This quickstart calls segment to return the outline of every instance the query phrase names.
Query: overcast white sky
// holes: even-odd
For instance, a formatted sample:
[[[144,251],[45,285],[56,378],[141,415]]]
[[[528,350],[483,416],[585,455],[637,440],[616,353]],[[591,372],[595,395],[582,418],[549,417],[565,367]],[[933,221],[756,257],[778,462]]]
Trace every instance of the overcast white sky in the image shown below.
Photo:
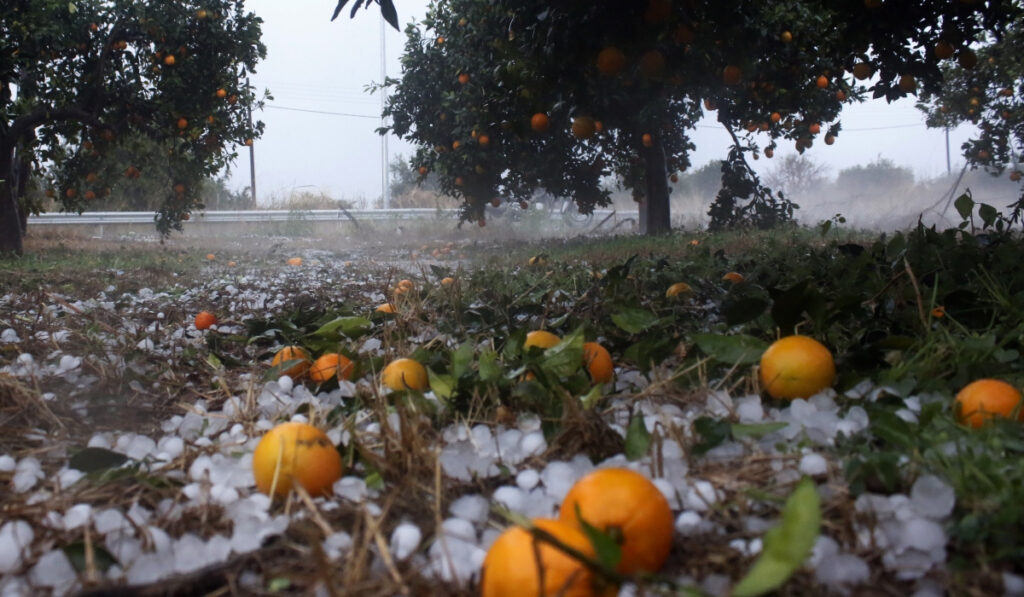
[[[287,196],[292,190],[321,191],[337,199],[373,200],[381,195],[381,137],[374,132],[379,125],[380,97],[366,93],[365,86],[381,80],[381,26],[377,5],[349,20],[347,7],[335,22],[329,20],[336,1],[329,0],[282,2],[278,0],[250,0],[246,6],[264,19],[263,32],[269,54],[251,80],[258,89],[268,88],[275,98],[257,118],[266,123],[266,135],[255,144],[258,199],[262,202]],[[844,131],[833,147],[819,142],[805,154],[828,167],[833,177],[838,170],[884,157],[913,169],[917,178],[929,178],[946,173],[945,136],[941,130],[928,130],[910,100],[891,104],[877,101],[850,107],[843,114]],[[710,119],[695,132],[697,148],[692,160],[696,166],[725,156],[729,137]],[[400,74],[399,59],[405,36],[387,26],[385,36],[387,74],[393,76]],[[400,22],[423,18],[427,0],[397,0]],[[233,189],[249,186],[248,153],[242,152],[229,181]],[[963,127],[950,133],[954,172],[958,170],[960,144],[966,139],[970,128]],[[388,155],[412,154],[410,145],[391,137]],[[762,159],[756,166],[767,169],[772,162]]]

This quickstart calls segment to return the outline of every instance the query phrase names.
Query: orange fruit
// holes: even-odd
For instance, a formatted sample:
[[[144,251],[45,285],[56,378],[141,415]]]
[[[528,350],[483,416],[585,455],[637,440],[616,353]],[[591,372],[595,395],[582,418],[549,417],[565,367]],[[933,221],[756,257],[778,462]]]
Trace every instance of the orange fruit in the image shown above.
[[[808,398],[832,384],[836,373],[833,358],[829,350],[815,339],[800,335],[794,335],[779,339],[769,346],[760,359],[760,368],[759,372],[761,384],[771,397],[778,399]]]
[[[218,88],[216,92],[216,97],[222,99],[226,97],[227,95],[227,91],[222,88]]]
[[[83,197],[87,200],[92,200],[96,198],[96,194],[94,191],[90,190],[84,193]]]
[[[580,518],[615,538],[621,549],[621,558],[615,570],[623,574],[658,571],[664,563],[672,547],[674,519],[670,506],[660,490],[644,475],[628,469],[610,468],[597,470],[581,478],[570,490],[560,506],[559,521],[580,526]]]
[[[578,138],[585,139],[592,137],[596,132],[596,125],[594,119],[589,116],[577,116],[572,120],[571,130],[572,134]]]
[[[954,48],[948,41],[941,40],[934,46],[934,55],[941,60],[952,58],[954,54]]]
[[[644,76],[651,77],[657,76],[665,69],[666,63],[665,57],[659,50],[649,50],[641,56],[639,65],[640,71]]]
[[[613,361],[609,352],[597,342],[586,342],[583,346],[583,353],[584,363],[591,378],[594,382],[603,384],[612,381],[613,377]]]
[[[824,89],[828,87],[829,83],[829,78],[821,74],[815,81],[816,86],[820,89]]]
[[[536,132],[546,132],[550,126],[550,121],[548,116],[544,113],[535,113],[531,118],[530,124],[532,129]]]
[[[233,267],[237,266],[237,262],[232,260],[233,261],[228,261],[226,265],[229,267]]]
[[[826,145],[833,145],[836,139],[837,138],[833,135],[828,135],[825,137],[825,141]]]
[[[385,303],[376,307],[375,311],[383,313],[392,314],[396,313],[395,306],[391,303]]]
[[[65,196],[70,199],[73,198],[77,195],[77,189],[73,188],[66,189]]]
[[[295,364],[286,370],[282,371],[280,375],[287,375],[295,379],[301,378],[308,370],[310,366],[310,357],[306,350],[298,346],[285,346],[276,352],[271,363],[272,368],[289,361],[300,360],[301,362]]]
[[[843,102],[847,99],[846,93],[842,90],[837,90],[835,94],[836,101]]]
[[[899,89],[905,93],[911,93],[915,91],[917,86],[916,79],[911,74],[905,74],[900,76],[898,83]]]
[[[212,261],[216,260],[216,256],[212,253],[210,253],[206,255],[206,258],[208,261]]]
[[[978,428],[985,424],[987,420],[997,416],[1007,418],[1013,416],[1015,411],[1017,420],[1024,421],[1024,406],[1021,392],[1011,385],[1003,381],[994,379],[981,379],[973,382],[964,387],[955,397],[955,413],[958,421],[973,428]]]
[[[197,330],[206,330],[217,323],[217,319],[215,315],[207,311],[200,311],[195,318],[194,323]]]
[[[536,539],[529,531],[517,526],[505,530],[489,548],[483,564],[481,587],[481,597],[528,597],[532,596],[593,597],[599,594],[595,591],[593,573],[581,562],[549,543]],[[534,519],[532,523],[561,542],[591,558],[595,558],[595,551],[589,539],[576,526],[552,519]]]
[[[813,124],[809,125],[808,130],[811,134],[815,135],[820,133],[821,129],[821,127],[820,123],[811,123]]]
[[[301,266],[303,262],[302,258],[300,257],[292,257],[287,260],[287,265],[292,266]]]
[[[773,124],[780,122],[781,118],[781,114],[778,112],[772,112],[770,116],[770,119]]]
[[[764,154],[766,158],[772,158],[774,154],[774,150],[770,147],[769,147],[764,150]]]
[[[186,188],[184,184],[180,183],[178,183],[173,186],[173,190],[178,194],[184,194]]]
[[[423,391],[429,388],[428,374],[424,366],[414,359],[408,358],[399,358],[386,366],[382,372],[382,383],[391,390],[395,391],[402,390],[412,390]]]
[[[265,434],[256,446],[253,456],[253,472],[258,489],[265,494],[281,497],[286,496],[295,485],[300,486],[313,496],[323,495],[331,492],[332,485],[342,476],[342,461],[340,455],[325,433],[309,424],[298,422],[288,422],[277,425]]]
[[[723,281],[727,281],[736,284],[744,281],[744,276],[737,272],[729,272],[724,274],[722,278]]]
[[[957,60],[961,67],[968,70],[973,69],[977,64],[977,56],[971,49],[964,49],[958,54]]]
[[[619,49],[610,45],[600,51],[597,58],[597,68],[603,74],[611,76],[618,74],[625,68],[626,60],[624,53]]]
[[[177,127],[182,130],[186,129],[188,126],[188,120],[182,117],[178,119],[177,123]]]
[[[351,378],[353,366],[352,361],[345,356],[337,353],[327,353],[318,358],[309,369],[309,376],[312,381],[320,383],[328,381],[336,376],[340,379],[347,380]]]
[[[457,176],[454,180],[454,184],[457,186],[463,186],[465,180],[461,177]]]
[[[402,288],[406,290],[410,290],[414,288],[414,284],[411,280],[403,279],[398,282],[397,287]]]
[[[665,296],[669,298],[677,296],[681,294],[687,294],[692,292],[692,288],[688,284],[684,282],[678,282],[671,285],[666,291]]]
[[[457,140],[454,140],[452,144],[452,149],[455,150],[459,149],[460,145],[461,147],[461,142]]]
[[[739,84],[742,78],[742,73],[739,67],[732,65],[728,65],[723,69],[722,74],[723,82],[727,85],[734,85]]]
[[[665,22],[672,16],[672,0],[649,0],[648,4],[643,16],[646,23],[653,25]]]
[[[170,54],[163,59],[164,64],[170,66],[174,65],[176,61],[174,55]]]
[[[557,335],[545,330],[535,330],[527,334],[523,345],[524,351],[534,346],[544,349],[550,348],[558,344],[561,340]]]
[[[648,148],[653,146],[653,140],[652,136],[648,133],[644,133],[641,138],[643,146]]]
[[[791,32],[787,30],[782,32],[780,36],[780,40],[784,43],[789,43],[793,41],[793,36]]]
[[[451,277],[445,277],[440,280],[441,287],[449,287],[451,286],[455,283],[455,279]]]
[[[489,140],[490,142],[489,136],[485,134],[480,134],[477,138],[478,143],[482,146],[485,147],[489,145]]]
[[[470,76],[466,73],[460,73],[458,76],[458,82],[461,84],[465,84],[469,82]]]
[[[866,62],[859,62],[853,65],[852,72],[855,78],[859,80],[864,80],[871,76],[872,70],[873,70],[870,64]]]

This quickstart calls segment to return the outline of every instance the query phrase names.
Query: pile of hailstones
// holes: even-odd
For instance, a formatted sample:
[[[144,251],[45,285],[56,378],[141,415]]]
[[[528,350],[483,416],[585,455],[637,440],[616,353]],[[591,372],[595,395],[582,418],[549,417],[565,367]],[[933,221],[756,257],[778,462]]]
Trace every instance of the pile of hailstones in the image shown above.
[[[126,509],[78,503],[62,511],[50,511],[40,520],[8,519],[0,527],[0,595],[30,594],[49,589],[60,595],[80,589],[80,579],[56,537],[81,537],[85,530],[117,560],[104,573],[114,583],[143,584],[194,571],[258,549],[266,539],[285,532],[292,520],[254,488],[251,454],[262,433],[283,419],[305,421],[296,411],[301,404],[325,412],[348,401],[360,388],[346,381],[333,391],[315,394],[286,376],[264,384],[254,406],[259,410],[258,434],[247,435],[241,423],[245,401],[235,396],[213,411],[202,400],[186,413],[163,421],[161,438],[132,434],[97,433],[87,444],[120,452],[147,471],[182,482],[179,496],[166,499],[152,510],[135,503]],[[408,521],[399,522],[390,538],[391,556],[446,582],[468,583],[478,578],[487,548],[501,532],[488,522],[493,502],[528,517],[551,517],[574,482],[597,467],[624,467],[646,473],[652,470],[650,456],[630,462],[621,453],[595,465],[584,455],[534,468],[525,464],[548,448],[537,417],[524,414],[514,426],[452,425],[443,430],[440,457],[445,475],[456,481],[499,476],[499,465],[516,472],[514,484],[500,486],[490,495],[463,495],[451,503],[440,529],[423,529]],[[942,593],[937,578],[945,563],[947,538],[944,528],[956,502],[952,488],[938,477],[922,476],[907,495],[860,495],[855,508],[874,524],[857,528],[857,545],[841,545],[827,535],[819,537],[808,563],[820,583],[844,593],[869,580],[872,572],[858,553],[882,551],[881,563],[897,578],[915,580],[919,596]],[[841,435],[865,434],[869,416],[861,406],[838,407],[831,389],[768,411],[758,396],[732,397],[723,392],[710,392],[704,405],[687,408],[647,401],[638,404],[649,431],[661,426],[688,429],[698,416],[733,417],[742,423],[785,422],[785,427],[759,438],[727,442],[714,448],[703,457],[723,461],[742,459],[753,453],[781,455],[779,445],[793,446],[787,455],[773,460],[779,484],[808,476],[824,481],[832,464],[822,453]],[[691,475],[681,445],[666,438],[661,451],[663,470],[653,481],[674,509],[677,533],[692,536],[725,532],[708,513],[725,495],[709,481]],[[41,461],[30,455],[19,459],[0,454],[0,474],[9,477],[9,491],[27,504],[44,504],[56,494],[71,496],[84,473],[65,467],[46,479]],[[172,538],[164,529],[188,512],[211,504],[221,505],[232,532],[204,538],[190,532]],[[380,494],[357,476],[345,476],[334,484],[334,496],[315,500],[322,511],[338,508],[341,499],[361,505],[376,515]],[[751,515],[744,528],[754,539],[734,539],[729,547],[751,557],[763,547],[758,537],[776,522]],[[354,432],[372,439],[385,425],[400,433],[397,417],[378,422],[368,411],[359,415]],[[343,558],[352,545],[351,536],[339,528],[323,539],[323,549],[330,558]],[[722,575],[700,578],[679,577],[679,582],[698,586],[710,594],[725,594],[731,581]],[[890,390],[864,382],[847,393],[848,402],[869,401]],[[922,395],[906,398],[900,416],[913,422],[923,403],[942,397]],[[640,375],[621,371],[615,389],[636,391],[646,383]],[[26,376],[30,357],[0,368],[0,372]],[[240,586],[254,590],[265,586],[257,573],[245,573]],[[620,408],[613,427],[624,436],[628,409]],[[60,361],[51,374],[74,375],[75,364]],[[348,432],[335,428],[327,432],[332,443],[348,442]],[[1006,574],[1007,590],[1024,589],[1023,578]],[[168,465],[181,457],[191,464],[184,471]],[[307,517],[304,509],[295,509],[290,518]]]

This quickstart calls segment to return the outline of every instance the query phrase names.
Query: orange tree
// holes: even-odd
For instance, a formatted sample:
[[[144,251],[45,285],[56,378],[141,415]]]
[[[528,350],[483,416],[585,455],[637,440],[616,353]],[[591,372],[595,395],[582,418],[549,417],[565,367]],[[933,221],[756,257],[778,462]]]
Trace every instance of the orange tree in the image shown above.
[[[716,2],[711,0],[655,0],[594,3],[552,3],[546,0],[476,2],[472,0],[452,0],[431,5],[421,27],[409,25],[401,78],[385,82],[393,91],[384,113],[392,122],[384,129],[419,145],[410,165],[422,172],[436,172],[443,190],[463,199],[462,219],[482,221],[485,205],[495,199],[528,202],[537,188],[574,199],[584,212],[607,201],[609,190],[601,183],[612,177],[631,190],[640,205],[642,230],[652,234],[670,229],[669,182],[689,166],[692,131],[703,112],[713,113],[734,141],[722,165],[722,186],[710,209],[711,226],[770,225],[790,219],[795,205],[764,187],[749,165],[748,158],[771,157],[782,142],[802,151],[817,141],[833,144],[841,132],[840,111],[845,104],[871,95],[892,100],[922,91],[938,92],[943,82],[942,60],[969,61],[976,38],[1003,34],[1018,8],[1013,2],[886,0],[801,0]]]
[[[1012,181],[1020,181],[1024,175],[1024,167],[1020,163],[1024,145],[1024,20],[1018,15],[1017,21],[1000,36],[989,36],[973,55],[968,56],[966,60],[950,61],[943,65],[945,84],[938,92],[925,94],[917,106],[927,114],[927,125],[934,127],[952,127],[968,122],[977,126],[976,134],[962,145],[962,149],[968,165],[975,168],[983,168],[996,176],[1009,169],[1008,175]],[[1024,194],[1011,206],[1011,212],[1005,221],[997,221],[999,225],[1021,223],[1024,218]],[[945,49],[936,46],[937,53]]]
[[[156,218],[157,228],[165,235],[199,204],[198,182],[223,168],[234,156],[232,148],[261,134],[262,124],[251,125],[245,110],[257,100],[244,79],[266,52],[260,40],[260,19],[244,10],[241,0],[188,0],[179,2],[111,0],[6,0],[0,7],[0,253],[21,253],[23,229],[19,200],[30,174],[42,179],[46,194],[67,210],[82,210],[87,203],[108,194],[116,182],[138,178],[146,163],[164,162],[169,173]],[[145,149],[160,148],[159,155]]]

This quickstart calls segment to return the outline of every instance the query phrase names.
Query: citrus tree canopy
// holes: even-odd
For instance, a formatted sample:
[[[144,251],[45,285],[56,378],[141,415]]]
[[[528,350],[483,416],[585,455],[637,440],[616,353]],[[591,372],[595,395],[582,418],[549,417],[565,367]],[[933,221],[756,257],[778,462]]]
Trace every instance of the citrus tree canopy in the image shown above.
[[[392,132],[419,145],[411,164],[416,171],[437,173],[443,190],[464,199],[462,218],[482,222],[485,205],[493,200],[529,201],[537,189],[575,199],[583,212],[608,201],[610,176],[631,190],[640,207],[642,228],[650,234],[669,230],[668,181],[690,165],[691,133],[702,115],[711,112],[734,139],[722,167],[722,186],[710,209],[712,227],[774,224],[791,218],[795,205],[761,185],[747,159],[770,158],[783,142],[802,152],[817,142],[832,145],[841,135],[841,107],[872,96],[892,100],[919,93],[938,93],[943,86],[945,62],[976,63],[979,41],[1002,38],[1020,8],[1014,2],[887,0],[820,0],[740,1],[656,0],[586,3],[553,3],[548,0],[449,0],[432,4],[422,25],[409,25],[401,78],[385,81],[393,91],[384,113],[392,122],[380,131]]]
[[[233,146],[249,142],[262,132],[262,124],[251,125],[247,112],[256,99],[244,79],[266,52],[260,40],[260,19],[244,10],[242,0],[192,0],[175,2],[115,0],[7,0],[0,5],[0,252],[22,252],[23,216],[19,202],[30,174],[43,179],[47,194],[67,210],[82,210],[88,202],[109,194],[116,184],[133,181],[154,157],[153,148],[157,147],[170,172],[155,224],[163,234],[175,228],[199,202],[198,181],[222,169],[234,157]]]

